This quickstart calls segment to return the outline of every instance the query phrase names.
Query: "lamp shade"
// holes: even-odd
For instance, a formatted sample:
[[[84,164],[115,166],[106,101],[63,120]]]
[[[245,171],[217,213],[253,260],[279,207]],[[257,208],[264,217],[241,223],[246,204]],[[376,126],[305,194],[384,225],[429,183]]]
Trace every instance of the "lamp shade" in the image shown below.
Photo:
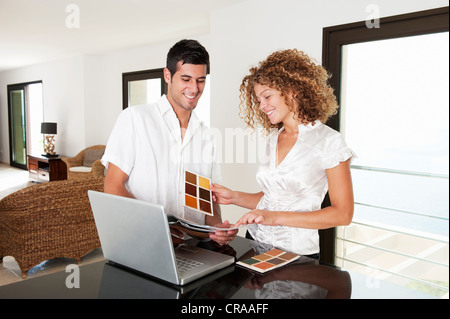
[[[53,135],[57,134],[57,123],[49,122],[44,122],[42,123],[41,124],[41,133],[44,134],[48,134]]]

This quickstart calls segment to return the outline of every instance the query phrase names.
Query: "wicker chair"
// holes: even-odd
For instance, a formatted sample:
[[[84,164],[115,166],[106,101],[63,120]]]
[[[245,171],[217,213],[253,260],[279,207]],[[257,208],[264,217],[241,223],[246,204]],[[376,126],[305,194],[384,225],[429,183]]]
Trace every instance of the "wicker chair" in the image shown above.
[[[15,192],[0,200],[0,263],[4,256],[13,256],[21,269],[24,279],[28,270],[44,261],[59,257],[75,258],[78,263],[82,257],[93,249],[100,247],[100,243],[87,192],[89,190],[103,191],[104,177],[77,180],[64,180],[34,185]]]
[[[73,157],[65,157],[61,159],[66,163],[67,169],[67,179],[77,179],[104,176],[104,172],[105,168],[101,163],[100,158],[94,161],[91,167],[86,164],[86,160],[85,155],[88,151],[96,151],[105,150],[106,146],[104,145],[94,145],[83,150]]]

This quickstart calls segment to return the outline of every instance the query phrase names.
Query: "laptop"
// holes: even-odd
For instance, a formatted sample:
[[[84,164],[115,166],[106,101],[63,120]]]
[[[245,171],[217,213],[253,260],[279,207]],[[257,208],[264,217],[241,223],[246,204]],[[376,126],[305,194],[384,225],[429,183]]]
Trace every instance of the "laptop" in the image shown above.
[[[104,257],[112,262],[176,285],[185,285],[197,279],[224,268],[234,263],[234,257],[194,246],[180,245],[174,248],[167,218],[163,206],[135,199],[89,190],[88,194],[102,248]]]

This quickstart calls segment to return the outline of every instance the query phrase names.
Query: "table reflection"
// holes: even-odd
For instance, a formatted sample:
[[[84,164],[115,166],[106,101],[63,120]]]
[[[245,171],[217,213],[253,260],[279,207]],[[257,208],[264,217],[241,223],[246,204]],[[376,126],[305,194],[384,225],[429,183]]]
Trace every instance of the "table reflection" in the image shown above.
[[[347,299],[351,297],[351,277],[347,272],[329,266],[321,265],[317,260],[303,256],[298,260],[285,266],[273,270],[264,274],[254,273],[245,269],[241,269],[251,274],[243,286],[243,287],[254,292],[254,298],[261,299],[330,299],[334,298]],[[264,253],[276,247],[251,240],[252,248],[247,253],[240,257],[241,260],[260,254]]]
[[[198,280],[185,286],[177,286],[168,284],[111,263],[105,263],[102,276],[99,298],[146,298],[205,299],[219,299],[242,298],[265,299],[302,299],[351,298],[351,279],[347,272],[328,266],[320,265],[317,260],[302,256],[297,261],[264,274],[255,273],[245,268],[233,265]],[[237,260],[242,260],[265,252],[275,247],[248,240],[238,240],[233,247],[220,247],[208,242],[197,242],[200,247],[216,250],[235,256]]]
[[[316,264],[316,260],[307,260],[301,257],[300,260],[284,267],[279,268],[263,275],[256,274],[245,283],[244,287],[248,289],[253,290],[257,299],[334,299],[332,298],[347,299],[351,297],[351,279],[347,272]]]

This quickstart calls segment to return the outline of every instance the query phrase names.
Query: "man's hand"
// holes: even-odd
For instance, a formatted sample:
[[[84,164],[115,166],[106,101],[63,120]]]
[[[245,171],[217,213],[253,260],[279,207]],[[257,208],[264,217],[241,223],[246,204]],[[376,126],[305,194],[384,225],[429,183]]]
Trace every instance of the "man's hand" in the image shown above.
[[[179,245],[184,243],[184,233],[178,229],[175,229],[177,228],[171,226],[170,229],[170,230],[172,237],[172,242],[174,246],[175,247]]]
[[[226,228],[230,228],[232,225],[226,220],[225,222],[214,225],[216,227],[220,228],[224,228],[224,230],[218,230],[217,229],[215,233],[210,233],[210,239],[213,240],[220,245],[228,245],[236,236],[239,230],[235,229],[231,230],[226,230]]]

